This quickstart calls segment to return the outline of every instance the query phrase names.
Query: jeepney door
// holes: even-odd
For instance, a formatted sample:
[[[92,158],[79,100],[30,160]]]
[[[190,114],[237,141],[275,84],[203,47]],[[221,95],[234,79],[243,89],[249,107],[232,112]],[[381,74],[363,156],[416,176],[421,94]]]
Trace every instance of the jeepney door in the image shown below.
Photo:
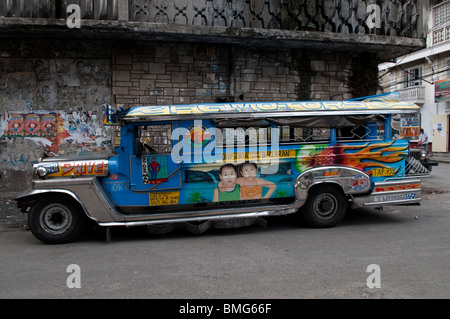
[[[180,164],[171,159],[172,141],[171,137],[172,131],[176,126],[176,122],[167,122],[162,124],[154,124],[139,126],[137,128],[135,146],[134,145],[135,153],[130,157],[131,189],[136,192],[151,192],[173,190],[179,189],[181,186]]]

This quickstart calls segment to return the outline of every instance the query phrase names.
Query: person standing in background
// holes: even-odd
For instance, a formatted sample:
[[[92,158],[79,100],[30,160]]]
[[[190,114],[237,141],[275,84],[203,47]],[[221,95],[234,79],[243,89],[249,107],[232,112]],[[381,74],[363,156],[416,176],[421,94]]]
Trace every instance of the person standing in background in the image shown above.
[[[423,129],[420,129],[419,140],[418,144],[419,146],[422,145],[424,146],[426,151],[429,152],[428,145],[429,141],[428,140],[428,136],[424,131]]]

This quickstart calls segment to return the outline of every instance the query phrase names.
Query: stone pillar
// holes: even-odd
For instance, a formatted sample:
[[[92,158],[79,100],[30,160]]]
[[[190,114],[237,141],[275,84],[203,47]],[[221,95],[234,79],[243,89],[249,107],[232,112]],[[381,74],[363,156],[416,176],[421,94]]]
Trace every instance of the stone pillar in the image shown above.
[[[117,6],[118,20],[121,21],[128,21],[129,14],[128,1],[126,0],[117,0]]]

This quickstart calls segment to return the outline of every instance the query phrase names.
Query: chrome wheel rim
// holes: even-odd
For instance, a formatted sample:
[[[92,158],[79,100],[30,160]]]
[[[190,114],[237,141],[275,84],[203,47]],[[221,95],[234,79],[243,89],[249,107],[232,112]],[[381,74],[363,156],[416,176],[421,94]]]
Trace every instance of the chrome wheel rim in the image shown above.
[[[337,199],[332,195],[328,193],[323,193],[325,194],[320,194],[314,201],[313,205],[314,211],[320,218],[331,218],[335,213],[337,209],[338,205]]]
[[[71,226],[72,222],[72,215],[69,209],[63,205],[59,204],[50,204],[43,209],[40,215],[40,224],[43,229],[47,232],[55,235],[63,233]]]

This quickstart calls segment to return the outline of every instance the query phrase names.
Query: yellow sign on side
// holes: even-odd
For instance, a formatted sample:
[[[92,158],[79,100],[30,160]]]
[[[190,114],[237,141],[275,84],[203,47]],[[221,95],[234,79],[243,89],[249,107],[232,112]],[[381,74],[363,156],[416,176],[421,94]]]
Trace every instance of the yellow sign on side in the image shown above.
[[[395,175],[395,168],[391,167],[386,167],[388,168],[381,168],[373,169],[372,171],[372,175],[373,177],[384,176],[391,176]]]
[[[224,153],[222,157],[223,162],[238,161],[261,161],[267,159],[295,158],[296,150],[280,150],[275,152],[273,151],[264,151],[246,152]]]
[[[174,205],[178,204],[180,191],[166,191],[168,192],[163,192],[149,193],[149,205],[151,206],[170,205]]]

